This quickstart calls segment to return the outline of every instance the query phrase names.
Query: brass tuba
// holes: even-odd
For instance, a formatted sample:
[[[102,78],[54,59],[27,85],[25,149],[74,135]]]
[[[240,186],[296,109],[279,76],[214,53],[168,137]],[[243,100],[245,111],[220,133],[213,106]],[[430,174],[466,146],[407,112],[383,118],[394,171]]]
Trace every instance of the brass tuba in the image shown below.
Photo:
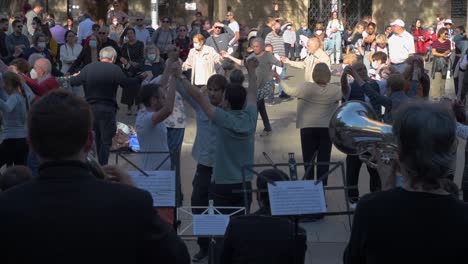
[[[348,155],[358,155],[362,161],[373,168],[377,167],[377,156],[383,160],[387,164],[396,157],[396,146],[392,132],[392,126],[377,121],[377,115],[369,104],[359,101],[348,101],[339,107],[332,116],[329,125],[329,134],[332,141],[336,148]],[[380,152],[378,156],[376,151]]]

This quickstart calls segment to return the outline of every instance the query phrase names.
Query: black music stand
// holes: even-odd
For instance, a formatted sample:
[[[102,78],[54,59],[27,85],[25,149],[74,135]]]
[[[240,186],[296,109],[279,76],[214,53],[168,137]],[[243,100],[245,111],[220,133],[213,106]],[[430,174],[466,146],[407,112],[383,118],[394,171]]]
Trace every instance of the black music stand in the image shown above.
[[[149,176],[146,172],[128,158],[127,156],[135,154],[137,155],[146,154],[157,154],[168,155],[160,163],[155,170],[159,170],[167,160],[172,160],[171,165],[171,169],[175,171],[175,179],[176,185],[175,198],[176,204],[174,208],[170,207],[154,207],[157,208],[169,208],[173,209],[173,222],[172,224],[174,229],[176,230],[179,224],[177,221],[177,207],[182,204],[181,184],[180,175],[180,156],[178,151],[171,152],[169,151],[140,151],[136,152],[128,150],[120,150],[115,152],[116,156],[115,163],[118,164],[120,158],[121,158],[134,168],[145,176]]]

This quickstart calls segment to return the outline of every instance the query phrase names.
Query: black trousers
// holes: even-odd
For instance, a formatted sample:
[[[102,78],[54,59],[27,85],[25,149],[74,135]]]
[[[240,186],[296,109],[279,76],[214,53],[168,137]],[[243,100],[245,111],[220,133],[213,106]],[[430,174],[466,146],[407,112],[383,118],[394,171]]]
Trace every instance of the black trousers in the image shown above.
[[[346,174],[347,186],[357,186],[358,184],[359,177],[361,166],[363,162],[356,156],[348,155],[346,158]],[[379,176],[377,170],[374,169],[367,166],[368,171],[370,176],[370,191],[372,192],[381,191],[381,181]],[[357,202],[359,198],[359,192],[358,188],[354,189],[348,189],[348,197],[351,202]]]
[[[105,166],[108,162],[110,149],[112,144],[112,139],[116,133],[116,113],[117,109],[113,106],[102,104],[96,103],[98,104],[92,104],[91,107],[94,117],[94,124],[95,139],[98,158],[100,164]]]
[[[212,167],[205,166],[198,163],[196,172],[192,183],[193,189],[191,199],[191,206],[209,206],[209,192],[211,181],[212,171]],[[209,242],[209,238],[205,237],[200,237],[196,240],[201,250],[208,252]],[[204,209],[192,209],[193,214],[199,214],[203,213]]]
[[[315,127],[313,128],[304,128],[300,129],[301,146],[302,150],[303,159],[304,163],[315,162],[313,161],[322,162],[329,162],[331,156],[332,144],[331,140],[329,136],[328,128]],[[327,173],[329,169],[329,165],[318,165],[316,169],[317,169],[317,178]],[[307,179],[315,179],[315,168],[311,168],[309,174],[304,176]],[[305,165],[305,172],[311,166]],[[327,186],[327,178],[322,182]],[[316,157],[314,159],[314,153],[317,153]]]
[[[7,166],[18,165],[26,165],[28,154],[28,146],[26,138],[12,138],[10,139],[5,139],[0,145],[0,167],[6,164]]]
[[[272,130],[268,115],[266,110],[265,103],[264,99],[261,99],[257,101],[257,105],[258,111],[262,119],[265,131],[272,131]]]

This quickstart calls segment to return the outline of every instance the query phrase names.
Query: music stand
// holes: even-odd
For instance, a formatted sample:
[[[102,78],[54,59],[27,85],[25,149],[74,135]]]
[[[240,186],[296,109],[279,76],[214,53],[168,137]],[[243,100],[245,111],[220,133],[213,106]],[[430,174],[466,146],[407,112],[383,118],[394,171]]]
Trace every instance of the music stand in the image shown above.
[[[167,155],[158,165],[155,170],[159,170],[164,164],[164,163],[172,158],[171,169],[175,171],[175,200],[176,202],[175,207],[153,207],[157,210],[160,209],[169,208],[173,210],[172,215],[172,226],[176,231],[178,226],[177,217],[177,206],[182,204],[181,186],[180,179],[180,158],[178,150],[173,152],[167,151],[141,151],[137,152],[126,150],[115,151],[116,156],[115,163],[118,164],[119,162],[119,158],[121,158],[138,171],[145,176],[149,177],[148,173],[147,173],[126,156],[136,154],[136,155],[145,154],[156,154]]]
[[[179,217],[182,215],[187,215],[193,218],[197,216],[209,215],[214,216],[227,216],[228,219],[233,216],[237,215],[240,213],[244,212],[244,216],[246,213],[246,207],[215,207],[213,204],[213,200],[209,200],[209,206],[197,206],[177,207],[177,218],[180,223],[181,221]],[[223,231],[214,232],[210,234],[200,235],[196,235],[194,230],[192,235],[186,234],[191,227],[195,227],[193,221],[185,226],[181,225],[181,229],[178,233],[179,236],[183,238],[205,237],[209,237],[210,241],[208,249],[208,263],[212,263],[213,260],[214,262],[216,257],[215,254],[216,238],[223,237],[225,232],[226,224]],[[194,214],[192,209],[206,209],[200,214]],[[227,210],[232,212],[226,214],[221,212]]]

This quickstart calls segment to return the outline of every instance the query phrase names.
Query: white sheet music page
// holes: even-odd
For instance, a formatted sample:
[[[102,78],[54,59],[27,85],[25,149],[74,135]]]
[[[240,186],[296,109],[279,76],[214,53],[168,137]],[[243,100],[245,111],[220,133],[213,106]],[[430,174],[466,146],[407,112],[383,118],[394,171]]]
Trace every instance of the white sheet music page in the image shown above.
[[[175,171],[157,171],[144,171],[150,176],[144,176],[141,172],[137,171],[130,171],[128,172],[136,186],[141,189],[148,191],[151,195],[153,199],[153,207],[176,207],[176,195],[175,190],[176,188]]]
[[[322,183],[315,185],[315,181],[277,181],[275,186],[268,184],[268,189],[272,215],[299,215],[321,213],[326,212],[326,205],[324,192]]]
[[[206,214],[204,215],[193,215],[193,231],[194,235],[216,235],[223,236],[229,223],[229,215],[212,215]]]

